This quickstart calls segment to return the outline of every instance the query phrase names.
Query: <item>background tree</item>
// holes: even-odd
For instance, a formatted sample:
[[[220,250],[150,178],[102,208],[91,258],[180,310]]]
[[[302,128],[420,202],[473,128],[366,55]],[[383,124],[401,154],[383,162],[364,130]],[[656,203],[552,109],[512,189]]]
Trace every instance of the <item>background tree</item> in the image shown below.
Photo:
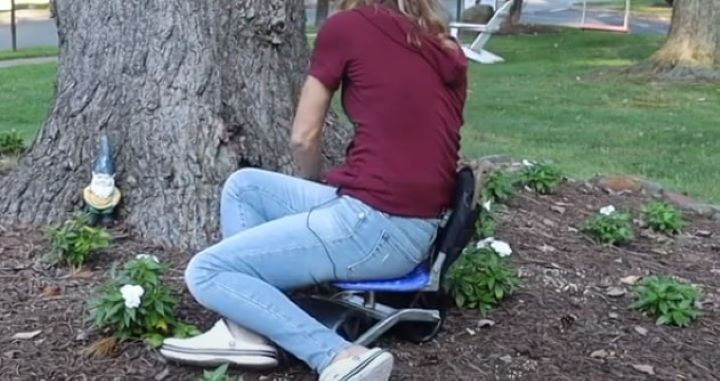
[[[507,33],[511,33],[515,31],[520,24],[522,13],[524,0],[508,0],[513,2],[513,3],[510,9],[510,12],[507,18],[503,24],[501,28],[501,32]]]
[[[325,20],[328,18],[330,9],[330,0],[318,0],[317,3],[316,15],[315,24],[316,27],[321,27]]]
[[[720,0],[674,0],[671,29],[665,44],[652,56],[648,62],[641,65],[641,69],[648,69],[662,77],[720,80]]]
[[[66,218],[68,213],[80,209],[82,188],[88,184],[100,133],[106,133],[114,145],[117,168],[117,183],[123,194],[120,216],[140,237],[163,246],[198,249],[216,238],[219,190],[226,177],[241,166],[257,166],[286,173],[294,171],[288,143],[293,110],[308,61],[303,0],[110,1],[102,0],[66,0],[55,2],[60,52],[54,104],[31,149],[12,173],[0,180],[0,218],[1,222],[43,224]],[[347,132],[340,128],[326,129],[326,159],[329,164],[341,159]]]

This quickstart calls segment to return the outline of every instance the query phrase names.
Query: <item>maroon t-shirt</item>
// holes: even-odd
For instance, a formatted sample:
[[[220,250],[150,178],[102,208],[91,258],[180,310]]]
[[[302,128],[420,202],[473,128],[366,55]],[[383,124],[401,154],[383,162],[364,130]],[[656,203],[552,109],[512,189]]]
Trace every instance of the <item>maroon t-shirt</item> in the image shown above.
[[[368,6],[338,13],[327,20],[318,34],[309,72],[331,90],[336,90],[342,83],[342,99],[344,110],[355,127],[355,135],[347,150],[345,163],[323,175],[326,182],[339,188],[340,193],[354,197],[381,211],[396,215],[418,217],[437,217],[449,206],[456,182],[456,169],[459,156],[460,136],[467,85],[467,61],[461,49],[444,47],[438,38],[429,34],[421,34],[405,16],[385,6]]]

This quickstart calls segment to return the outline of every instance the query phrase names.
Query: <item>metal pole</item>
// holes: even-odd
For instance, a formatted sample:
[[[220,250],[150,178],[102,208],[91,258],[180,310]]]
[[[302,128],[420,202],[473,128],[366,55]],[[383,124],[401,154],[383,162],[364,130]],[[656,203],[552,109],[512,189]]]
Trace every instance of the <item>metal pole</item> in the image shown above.
[[[462,12],[464,7],[463,6],[464,1],[462,0],[457,0],[457,6],[456,21],[461,21]]]
[[[15,0],[11,0],[10,2],[11,6],[10,12],[11,24],[11,34],[12,46],[12,50],[15,51],[17,50],[17,44],[16,25],[15,4]]]

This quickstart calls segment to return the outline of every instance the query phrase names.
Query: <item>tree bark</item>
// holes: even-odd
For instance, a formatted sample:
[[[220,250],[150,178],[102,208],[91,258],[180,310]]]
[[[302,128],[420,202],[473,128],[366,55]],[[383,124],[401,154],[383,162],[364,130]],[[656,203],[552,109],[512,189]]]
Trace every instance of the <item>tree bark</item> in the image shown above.
[[[330,5],[330,0],[317,0],[317,6],[315,24],[316,27],[321,27],[329,15]]]
[[[522,13],[524,0],[512,0],[514,1],[510,9],[510,12],[507,18],[501,27],[501,33],[513,33],[517,28],[520,24]]]
[[[123,194],[119,217],[140,237],[160,246],[196,250],[217,239],[219,194],[223,181],[233,172],[242,166],[255,166],[290,174],[295,171],[288,145],[293,112],[308,60],[303,0],[108,1],[104,0],[65,0],[56,2],[60,52],[54,105],[31,148],[13,172],[0,180],[0,222],[42,224],[60,221],[81,207],[82,189],[89,183],[99,136],[105,132],[112,142],[117,166],[116,182]],[[341,161],[348,131],[341,128],[326,128],[325,145],[326,165]]]
[[[687,78],[694,79],[720,80],[720,0],[678,0],[674,2],[671,28],[665,45],[651,57],[647,64],[653,72],[663,77],[683,79]]]

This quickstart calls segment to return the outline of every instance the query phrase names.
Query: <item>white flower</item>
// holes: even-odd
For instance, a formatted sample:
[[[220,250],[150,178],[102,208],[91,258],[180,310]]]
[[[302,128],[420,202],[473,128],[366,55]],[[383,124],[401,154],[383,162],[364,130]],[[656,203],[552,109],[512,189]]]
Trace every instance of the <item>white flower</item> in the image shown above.
[[[535,163],[526,159],[525,158],[522,162],[523,166],[530,168],[535,166]]]
[[[492,248],[499,256],[504,257],[510,256],[512,254],[512,250],[509,244],[503,241],[499,241],[495,240],[491,245]]]
[[[136,256],[136,259],[139,260],[149,259],[157,263],[159,263],[159,259],[154,255],[146,254],[140,254]]]
[[[483,208],[488,211],[491,211],[492,203],[492,202],[493,201],[489,200],[484,203],[483,204]]]
[[[476,247],[479,249],[490,248],[491,243],[495,240],[494,239],[493,237],[489,237],[479,241],[478,240]]]
[[[611,215],[611,214],[615,213],[616,210],[614,206],[610,205],[608,206],[606,206],[600,209],[600,214],[607,216]]]
[[[130,309],[133,309],[139,307],[141,303],[141,298],[144,294],[144,290],[142,286],[136,285],[125,285],[121,287],[120,291],[125,302],[125,306]]]
[[[477,248],[483,249],[487,249],[487,248],[491,249],[497,253],[501,257],[506,257],[511,255],[513,251],[508,243],[503,241],[497,240],[493,237],[489,237],[477,243]]]

